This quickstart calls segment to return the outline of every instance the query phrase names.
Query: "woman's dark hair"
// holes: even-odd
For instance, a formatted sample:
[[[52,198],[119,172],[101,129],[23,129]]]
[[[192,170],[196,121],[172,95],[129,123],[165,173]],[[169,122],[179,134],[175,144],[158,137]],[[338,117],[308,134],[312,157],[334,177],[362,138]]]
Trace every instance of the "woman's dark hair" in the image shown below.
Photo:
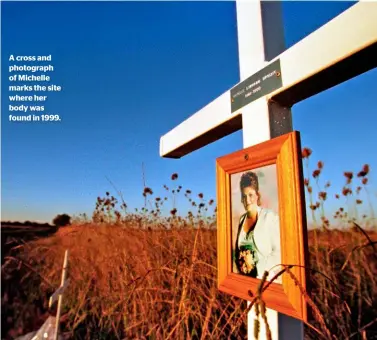
[[[252,187],[256,192],[258,196],[258,200],[257,204],[260,205],[260,200],[261,196],[259,190],[259,184],[258,177],[254,172],[250,171],[243,173],[240,180],[240,182],[241,202],[243,199],[243,189],[247,187]]]

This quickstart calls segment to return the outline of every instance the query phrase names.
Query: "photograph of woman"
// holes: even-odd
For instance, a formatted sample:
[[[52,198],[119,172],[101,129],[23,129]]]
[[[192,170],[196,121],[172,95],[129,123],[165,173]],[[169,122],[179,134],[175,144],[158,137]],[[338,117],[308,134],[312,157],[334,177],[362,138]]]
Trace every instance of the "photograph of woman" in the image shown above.
[[[241,175],[239,182],[239,192],[243,211],[237,223],[233,222],[233,234],[235,237],[233,257],[237,271],[242,274],[255,278],[262,278],[265,270],[269,271],[268,281],[280,270],[280,266],[275,266],[281,263],[280,231],[279,222],[279,216],[272,210],[262,206],[262,198],[259,180],[257,173],[252,171],[247,171]],[[266,184],[271,176],[265,176],[262,170],[258,168],[258,172],[265,178],[267,177]],[[273,199],[276,207],[277,204],[277,194]],[[281,282],[278,278],[277,282]],[[272,201],[270,196],[269,201]]]

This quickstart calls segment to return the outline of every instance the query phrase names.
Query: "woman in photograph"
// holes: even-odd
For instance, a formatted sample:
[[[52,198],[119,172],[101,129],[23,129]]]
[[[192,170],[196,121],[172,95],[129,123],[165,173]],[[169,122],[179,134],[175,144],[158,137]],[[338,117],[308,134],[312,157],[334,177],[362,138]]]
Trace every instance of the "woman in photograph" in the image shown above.
[[[256,278],[262,278],[265,270],[269,271],[268,280],[271,279],[280,268],[276,266],[273,271],[269,269],[281,263],[281,256],[279,220],[279,216],[272,211],[261,207],[261,195],[259,189],[258,177],[253,171],[248,171],[241,176],[240,183],[241,201],[246,212],[240,217],[235,246],[235,260],[238,271],[242,274]]]

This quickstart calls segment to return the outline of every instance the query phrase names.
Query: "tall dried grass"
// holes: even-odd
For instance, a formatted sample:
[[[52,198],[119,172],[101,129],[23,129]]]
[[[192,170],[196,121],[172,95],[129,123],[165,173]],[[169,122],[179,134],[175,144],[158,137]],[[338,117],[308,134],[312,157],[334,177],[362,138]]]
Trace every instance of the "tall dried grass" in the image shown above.
[[[329,195],[330,181],[320,181],[324,171],[324,164],[321,160],[317,162],[315,169],[311,173],[309,157],[312,153],[310,149],[304,148],[302,152],[304,160],[306,173],[305,184],[309,213],[314,224],[314,228],[309,232],[311,280],[311,297],[323,316],[325,326],[331,333],[331,337],[337,339],[377,339],[377,227],[372,199],[368,185],[370,168],[366,163],[359,172],[355,173],[348,171],[343,172],[344,185],[340,192],[334,194],[335,198],[339,203],[339,207],[331,217],[334,222],[330,222],[330,218],[326,204]],[[315,340],[316,336],[312,329],[308,329],[306,336]],[[369,210],[369,216],[365,214],[361,215],[361,209],[367,205]],[[312,320],[312,324],[323,329],[318,318]],[[366,200],[366,204],[361,198]]]
[[[54,236],[24,245],[22,252],[16,257],[32,264],[42,278],[39,287],[29,287],[36,292],[52,293],[58,286],[61,273],[62,260],[65,249],[70,249],[69,266],[69,275],[73,281],[64,298],[63,322],[65,330],[70,330],[76,339],[191,339],[224,338],[241,339],[245,337],[245,323],[230,336],[230,331],[238,316],[245,307],[245,303],[235,298],[219,293],[216,287],[216,231],[203,229],[142,230],[126,227],[88,224],[74,226],[61,229]],[[22,319],[15,322],[23,328]],[[9,262],[7,271],[12,271]]]
[[[201,193],[194,198],[190,190],[183,191],[181,185],[169,189],[165,184],[166,198],[154,197],[152,189],[144,187],[145,207],[134,213],[128,212],[126,203],[118,191],[120,202],[108,192],[103,198],[99,197],[91,220],[85,216],[69,227],[62,228],[53,236],[21,245],[9,254],[2,268],[3,313],[9,318],[3,322],[10,338],[35,328],[46,319],[48,296],[59,286],[64,251],[69,248],[69,275],[71,282],[63,301],[62,331],[76,339],[246,339],[245,302],[217,291],[216,284],[217,279],[215,218],[211,215],[213,200],[205,200]],[[312,307],[310,325],[305,332],[306,339],[377,339],[377,269],[376,246],[377,234],[372,218],[357,220],[346,215],[346,208],[334,215],[342,221],[342,229],[332,229],[325,215],[326,188],[319,187],[319,177],[323,169],[322,161],[311,176],[306,176],[305,183],[307,189],[309,210],[317,224],[314,230],[309,231],[311,292],[306,296]],[[182,192],[196,211],[190,212],[186,218],[178,216],[175,197]],[[349,200],[353,195],[344,189],[352,190],[349,171],[345,174],[346,185],[341,194]],[[360,181],[366,186],[369,167],[364,166],[359,175]],[[169,217],[163,217],[162,208],[169,200],[173,202]],[[307,148],[303,150],[304,160],[307,164],[311,151]],[[264,304],[260,303],[258,310],[263,316]],[[171,180],[176,181],[179,175],[173,174]],[[310,185],[316,181],[316,190]]]

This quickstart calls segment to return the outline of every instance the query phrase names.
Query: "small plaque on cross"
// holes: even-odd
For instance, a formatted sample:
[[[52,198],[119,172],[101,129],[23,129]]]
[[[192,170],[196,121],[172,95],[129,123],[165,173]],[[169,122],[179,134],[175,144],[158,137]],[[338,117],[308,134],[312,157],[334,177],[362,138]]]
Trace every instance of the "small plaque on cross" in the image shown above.
[[[242,82],[238,84],[230,90],[231,102],[231,111],[232,113],[263,96],[264,96],[282,87],[282,79],[280,63],[280,59],[277,60],[268,65]]]

